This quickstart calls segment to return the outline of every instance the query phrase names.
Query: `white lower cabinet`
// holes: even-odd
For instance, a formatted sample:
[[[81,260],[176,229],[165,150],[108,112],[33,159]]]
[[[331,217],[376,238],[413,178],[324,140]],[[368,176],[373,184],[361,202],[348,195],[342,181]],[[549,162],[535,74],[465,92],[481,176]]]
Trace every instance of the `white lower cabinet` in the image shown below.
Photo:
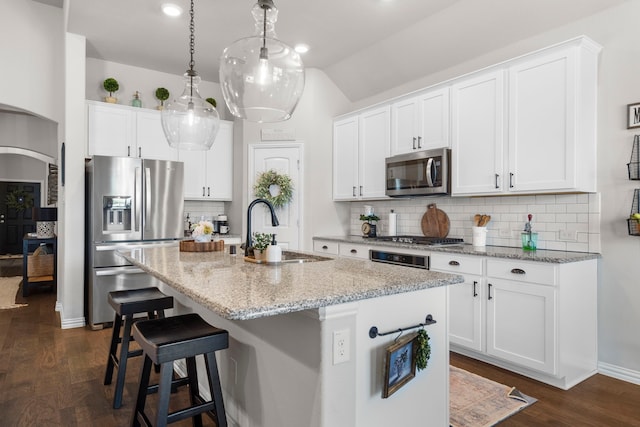
[[[370,249],[367,245],[355,244],[343,243],[339,243],[339,254],[340,256],[356,258],[365,259],[369,259],[369,249]]]
[[[597,259],[568,263],[545,263],[477,256],[469,256],[434,252],[431,256],[431,269],[464,275],[464,284],[449,286],[450,341],[452,350],[519,373],[566,390],[597,372]]]
[[[464,283],[448,286],[450,310],[449,329],[449,335],[450,343],[457,344],[478,351],[482,351],[484,347],[485,308],[484,301],[485,289],[483,276],[483,257],[453,255],[437,253],[432,253],[430,258],[431,270],[464,275]]]
[[[338,255],[339,247],[339,243],[334,241],[314,240],[313,246],[314,252],[325,254]]]

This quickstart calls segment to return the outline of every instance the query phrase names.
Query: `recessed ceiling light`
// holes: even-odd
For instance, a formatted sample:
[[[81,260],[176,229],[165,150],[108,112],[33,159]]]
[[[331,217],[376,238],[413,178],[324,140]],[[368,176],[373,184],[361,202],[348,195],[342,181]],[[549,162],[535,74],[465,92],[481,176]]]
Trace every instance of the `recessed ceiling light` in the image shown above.
[[[176,17],[180,16],[183,12],[183,9],[179,6],[175,4],[169,3],[167,3],[162,5],[162,10],[165,15],[172,17]]]
[[[302,54],[308,52],[309,48],[309,46],[305,44],[297,44],[294,48],[297,53]]]

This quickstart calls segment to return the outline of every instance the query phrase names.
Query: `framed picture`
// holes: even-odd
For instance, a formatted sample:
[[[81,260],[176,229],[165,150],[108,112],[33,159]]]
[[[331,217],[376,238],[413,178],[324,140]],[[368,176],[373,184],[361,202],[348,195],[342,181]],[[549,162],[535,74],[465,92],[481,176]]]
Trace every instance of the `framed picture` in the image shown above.
[[[382,397],[387,398],[415,377],[416,365],[416,355],[417,345],[415,340],[417,335],[413,334],[399,340],[386,348],[385,366],[383,378],[384,383]]]
[[[634,104],[628,104],[627,107],[628,112],[627,113],[628,117],[627,118],[627,129],[636,128],[640,127],[640,103],[636,103]]]

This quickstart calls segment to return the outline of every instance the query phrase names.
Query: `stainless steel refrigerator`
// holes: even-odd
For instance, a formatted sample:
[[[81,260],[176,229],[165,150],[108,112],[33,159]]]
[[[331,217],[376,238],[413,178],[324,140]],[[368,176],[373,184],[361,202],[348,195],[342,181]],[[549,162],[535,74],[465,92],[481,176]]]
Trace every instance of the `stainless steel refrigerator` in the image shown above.
[[[113,321],[114,311],[108,303],[108,293],[114,290],[133,289],[157,285],[157,280],[131,264],[118,254],[116,250],[129,250],[139,247],[176,245],[183,236],[184,222],[183,218],[184,206],[183,194],[184,164],[180,162],[123,157],[95,156],[86,163],[85,202],[85,313],[92,328],[99,329],[104,323]]]

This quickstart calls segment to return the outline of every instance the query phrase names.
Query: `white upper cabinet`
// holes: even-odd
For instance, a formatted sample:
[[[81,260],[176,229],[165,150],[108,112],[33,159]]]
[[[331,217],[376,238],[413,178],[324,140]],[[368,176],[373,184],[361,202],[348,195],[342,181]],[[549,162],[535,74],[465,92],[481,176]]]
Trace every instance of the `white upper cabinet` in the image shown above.
[[[339,119],[334,122],[333,147],[333,200],[350,200],[381,199],[386,198],[385,191],[386,184],[385,177],[385,159],[390,155],[390,107],[387,105],[362,112],[358,114]]]
[[[506,83],[492,91],[485,81],[485,93],[472,87],[475,79],[487,77],[486,73],[455,83],[452,89],[452,171],[452,194],[458,195],[501,194],[524,194],[554,192],[596,192],[596,127],[597,59],[600,47],[585,37],[580,37],[494,67],[496,74],[506,73]],[[489,130],[499,122],[501,129]]]
[[[451,88],[452,120],[452,194],[497,193],[502,192],[502,182],[504,151],[504,71],[499,70],[482,73],[455,83]]]
[[[391,133],[391,155],[405,154],[412,151],[446,147],[450,147],[449,132],[449,87],[428,90],[410,98],[397,101],[391,104]]]
[[[232,200],[233,147],[233,122],[221,121],[219,131],[211,149],[207,151],[195,151],[179,150],[179,160],[184,162],[185,177],[184,182],[184,198],[190,200],[205,200],[228,201]]]
[[[87,152],[88,156],[98,155],[128,157],[136,157],[167,160],[178,160],[177,150],[170,147],[162,130],[160,112],[156,111],[115,104],[110,104],[94,101],[87,101],[87,121],[88,141]]]

